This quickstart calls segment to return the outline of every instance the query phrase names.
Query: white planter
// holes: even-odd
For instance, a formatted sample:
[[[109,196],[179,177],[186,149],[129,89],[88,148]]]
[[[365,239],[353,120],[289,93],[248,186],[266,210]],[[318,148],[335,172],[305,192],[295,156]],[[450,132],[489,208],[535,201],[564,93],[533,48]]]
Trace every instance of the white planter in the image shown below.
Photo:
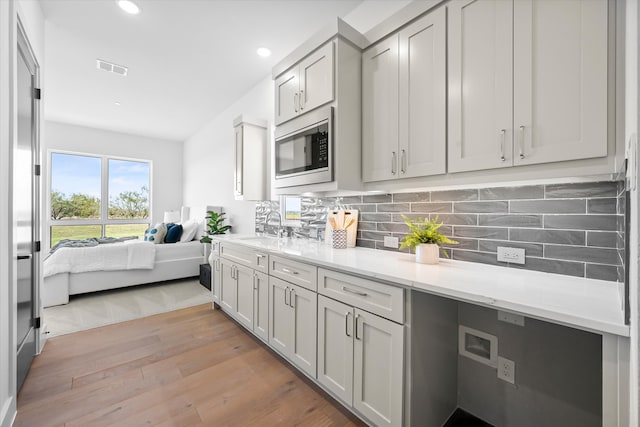
[[[424,264],[438,264],[439,260],[439,248],[437,244],[421,244],[416,246],[415,250],[416,262]]]

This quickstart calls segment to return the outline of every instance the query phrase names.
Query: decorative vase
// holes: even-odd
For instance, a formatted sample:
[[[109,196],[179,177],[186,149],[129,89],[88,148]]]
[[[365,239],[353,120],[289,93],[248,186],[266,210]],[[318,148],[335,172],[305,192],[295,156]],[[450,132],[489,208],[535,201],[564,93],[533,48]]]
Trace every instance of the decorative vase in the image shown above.
[[[436,244],[421,244],[416,246],[415,250],[416,262],[424,264],[438,264],[439,260],[439,246]]]

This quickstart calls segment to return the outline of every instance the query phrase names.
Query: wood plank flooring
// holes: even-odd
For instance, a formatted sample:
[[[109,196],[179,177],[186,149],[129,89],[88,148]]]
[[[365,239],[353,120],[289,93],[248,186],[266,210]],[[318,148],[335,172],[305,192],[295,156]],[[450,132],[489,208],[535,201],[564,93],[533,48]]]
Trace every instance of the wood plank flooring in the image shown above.
[[[213,311],[208,303],[185,309],[49,339],[42,353],[36,357],[18,399],[18,412],[14,426],[177,426],[356,426],[364,425],[335,401],[219,310]]]

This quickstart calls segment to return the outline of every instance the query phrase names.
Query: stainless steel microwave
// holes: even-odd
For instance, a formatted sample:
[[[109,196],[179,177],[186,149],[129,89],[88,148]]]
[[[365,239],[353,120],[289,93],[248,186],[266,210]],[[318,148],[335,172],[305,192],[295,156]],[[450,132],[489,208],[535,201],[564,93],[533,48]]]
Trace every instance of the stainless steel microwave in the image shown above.
[[[277,127],[275,133],[275,145],[274,149],[275,159],[275,188],[281,188],[329,182],[333,181],[333,107],[326,107],[307,113],[300,117]]]

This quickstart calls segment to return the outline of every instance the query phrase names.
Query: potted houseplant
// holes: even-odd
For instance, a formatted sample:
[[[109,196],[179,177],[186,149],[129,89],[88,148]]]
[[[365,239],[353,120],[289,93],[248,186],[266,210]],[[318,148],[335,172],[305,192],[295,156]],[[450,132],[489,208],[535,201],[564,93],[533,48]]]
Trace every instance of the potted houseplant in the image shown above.
[[[222,225],[225,220],[224,215],[226,213],[219,213],[212,211],[207,211],[206,220],[207,218],[206,229],[206,234],[200,238],[200,242],[205,243],[211,243],[211,235],[217,235],[224,234],[232,227],[229,225]]]
[[[443,224],[437,216],[430,220],[427,218],[418,218],[413,220],[402,214],[402,217],[409,229],[409,234],[404,238],[400,247],[401,249],[406,248],[415,249],[416,262],[427,264],[438,264],[439,256],[440,245],[445,244],[457,244],[458,242],[448,238],[438,231]],[[446,252],[442,250],[445,256],[448,256]]]

